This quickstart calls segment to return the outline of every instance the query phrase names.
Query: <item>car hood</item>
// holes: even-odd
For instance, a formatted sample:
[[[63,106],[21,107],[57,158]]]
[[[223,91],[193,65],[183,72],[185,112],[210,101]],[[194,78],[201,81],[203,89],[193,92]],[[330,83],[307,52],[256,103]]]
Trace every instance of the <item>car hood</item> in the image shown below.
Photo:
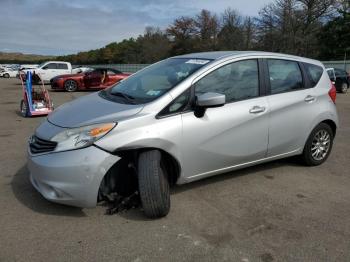
[[[143,105],[122,104],[106,100],[100,97],[97,92],[92,94],[84,96],[70,102],[64,104],[53,111],[48,117],[48,121],[57,126],[69,128],[79,127],[94,124],[109,122],[117,122],[127,118],[138,113],[143,109]]]

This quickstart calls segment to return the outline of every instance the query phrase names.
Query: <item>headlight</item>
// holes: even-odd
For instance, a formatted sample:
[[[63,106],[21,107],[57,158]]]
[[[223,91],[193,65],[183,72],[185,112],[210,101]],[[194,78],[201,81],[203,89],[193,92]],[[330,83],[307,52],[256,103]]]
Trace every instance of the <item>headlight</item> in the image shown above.
[[[68,129],[58,134],[50,140],[58,143],[54,151],[62,151],[76,149],[90,146],[96,141],[105,135],[113,129],[116,125],[116,123],[106,123],[102,124],[98,124],[76,128]]]

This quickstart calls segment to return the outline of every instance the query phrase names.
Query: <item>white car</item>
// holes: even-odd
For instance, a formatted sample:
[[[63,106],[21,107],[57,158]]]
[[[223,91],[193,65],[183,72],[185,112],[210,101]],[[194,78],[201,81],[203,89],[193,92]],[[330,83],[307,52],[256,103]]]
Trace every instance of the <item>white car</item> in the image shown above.
[[[55,77],[60,75],[71,74],[72,72],[72,67],[70,63],[69,62],[57,61],[50,61],[40,64],[37,68],[31,69],[25,69],[20,71],[21,74],[24,75],[29,71],[33,73],[33,81],[37,83],[40,79],[45,82],[50,82],[51,79]]]
[[[17,70],[10,69],[6,69],[2,72],[0,72],[0,77],[9,78],[16,77],[16,76],[18,72]]]

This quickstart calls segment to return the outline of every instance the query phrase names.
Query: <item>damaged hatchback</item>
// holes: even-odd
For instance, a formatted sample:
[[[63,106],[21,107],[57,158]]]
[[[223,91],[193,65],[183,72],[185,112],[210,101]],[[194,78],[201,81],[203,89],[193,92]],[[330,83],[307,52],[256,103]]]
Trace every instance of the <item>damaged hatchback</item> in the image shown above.
[[[139,200],[145,214],[149,217],[162,217],[169,213],[170,205],[170,185],[183,184],[218,174],[277,159],[297,155],[309,166],[319,165],[325,161],[330,154],[338,123],[335,101],[336,92],[323,65],[317,61],[299,57],[265,52],[231,52],[198,53],[174,57],[149,66],[110,88],[76,99],[57,108],[37,129],[29,141],[28,164],[32,184],[46,199],[59,203],[81,207],[94,207],[99,201],[116,201],[125,206],[134,204],[130,202]]]

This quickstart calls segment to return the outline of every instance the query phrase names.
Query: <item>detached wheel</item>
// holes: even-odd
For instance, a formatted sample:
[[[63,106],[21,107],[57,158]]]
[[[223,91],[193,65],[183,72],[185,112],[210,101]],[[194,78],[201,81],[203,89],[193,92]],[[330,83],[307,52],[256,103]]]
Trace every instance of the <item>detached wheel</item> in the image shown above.
[[[7,73],[6,73],[2,76],[5,78],[10,78],[10,75]]]
[[[321,164],[326,161],[331,151],[333,144],[334,135],[332,130],[330,126],[324,123],[322,123],[315,127],[315,128],[311,133],[307,141],[302,155],[302,159],[305,164],[309,166],[316,166]]]
[[[76,81],[74,80],[67,80],[66,82],[65,80],[64,86],[65,90],[69,92],[73,92],[76,91],[78,86]]]
[[[162,158],[161,152],[157,150],[152,150],[143,152],[139,155],[138,164],[138,179],[140,196],[143,209],[146,216],[152,218],[157,218],[165,216],[169,213],[170,207],[170,193],[169,184],[165,167]]]
[[[348,89],[348,87],[347,83],[343,83],[341,87],[341,93],[347,93]]]
[[[24,117],[28,117],[29,115],[29,110],[28,103],[26,101],[22,100],[21,99],[20,107],[21,115]]]

